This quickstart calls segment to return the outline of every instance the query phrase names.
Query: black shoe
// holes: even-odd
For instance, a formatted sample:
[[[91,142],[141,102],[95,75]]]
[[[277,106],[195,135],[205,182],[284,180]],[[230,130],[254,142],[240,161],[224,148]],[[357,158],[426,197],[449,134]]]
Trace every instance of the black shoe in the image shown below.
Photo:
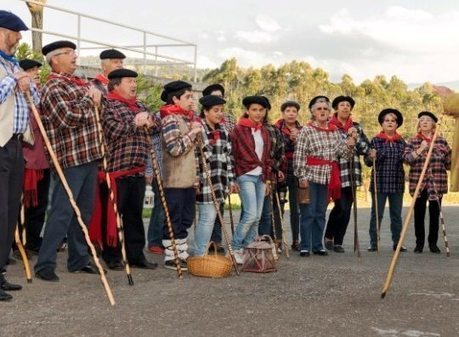
[[[0,274],[0,289],[4,291],[18,291],[22,289],[22,286],[20,285],[10,283],[6,280],[5,276]]]
[[[59,281],[59,277],[57,276],[53,270],[49,269],[45,269],[35,272],[35,276],[39,279],[46,281],[54,282],[58,282]]]
[[[80,273],[95,274],[99,274],[98,268],[94,265],[92,263],[88,263],[87,265],[80,269],[79,270],[71,271],[69,272],[76,273]],[[103,271],[105,275],[107,273],[104,269]]]
[[[169,260],[164,262],[164,267],[167,269],[176,270],[176,265],[175,260]],[[182,271],[187,271],[187,265],[186,261],[184,261],[180,259],[180,266]]]
[[[336,245],[333,247],[333,251],[337,253],[345,253],[345,252],[344,248],[340,245]]]
[[[223,254],[223,255],[225,254],[225,250],[223,246],[220,244],[216,244],[217,248],[217,251],[215,251],[219,254]],[[211,245],[208,250],[208,253],[215,253],[214,247],[215,246]]]
[[[124,269],[124,266],[122,262],[120,261],[109,261],[105,263],[110,270],[120,271]]]
[[[300,250],[300,256],[303,257],[308,257],[310,256],[310,252],[307,250]]]
[[[433,246],[429,246],[431,252],[437,254],[441,253],[441,251],[437,245],[431,245]]]
[[[324,240],[325,246],[326,249],[331,250],[333,249],[334,245],[333,239],[329,239],[325,238]]]
[[[370,245],[367,250],[370,252],[376,252],[378,249],[376,245]]]
[[[414,250],[414,253],[422,253],[423,251],[423,246],[417,245],[416,246]]]
[[[328,252],[324,249],[321,249],[317,251],[313,251],[314,256],[315,255],[324,256],[328,256]]]
[[[0,289],[0,301],[10,301],[13,297],[11,295]]]
[[[407,248],[406,247],[402,245],[400,249],[400,252],[406,252],[407,250]],[[393,247],[393,251],[397,251],[396,250],[398,244],[394,244]]]
[[[158,266],[158,264],[154,262],[149,262],[148,260],[144,259],[140,261],[135,263],[130,263],[131,266],[134,267],[145,269],[149,269],[152,270],[157,268]]]

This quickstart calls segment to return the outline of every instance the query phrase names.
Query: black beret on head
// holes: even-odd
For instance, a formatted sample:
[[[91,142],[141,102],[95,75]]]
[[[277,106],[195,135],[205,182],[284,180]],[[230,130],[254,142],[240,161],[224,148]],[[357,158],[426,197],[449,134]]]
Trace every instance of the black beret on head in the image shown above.
[[[26,71],[35,67],[40,67],[43,65],[39,62],[31,59],[22,59],[24,60],[20,60],[19,63],[20,67],[25,71]]]
[[[271,106],[268,99],[266,97],[262,96],[248,96],[244,98],[243,97],[242,103],[246,108],[247,110],[251,104],[258,104],[262,106],[267,109],[269,109],[272,107]]]
[[[438,118],[431,112],[427,111],[423,111],[418,114],[418,118],[422,117],[423,116],[428,116],[432,118],[435,123],[439,122],[438,121]]]
[[[281,111],[284,112],[286,108],[291,107],[295,107],[299,112],[300,108],[300,104],[298,102],[294,101],[285,101],[281,106]]]
[[[72,42],[67,40],[59,40],[46,45],[42,48],[42,54],[46,56],[49,53],[57,49],[64,48],[70,48],[74,50],[76,49],[76,45]]]
[[[386,108],[388,109],[384,109],[379,113],[378,120],[378,121],[381,126],[384,121],[385,116],[390,113],[394,114],[396,117],[398,127],[400,127],[403,123],[403,117],[400,111],[397,110],[392,108]]]
[[[12,13],[8,11],[2,10],[0,10],[0,27],[11,30],[16,32],[29,30],[28,29],[28,28],[23,21],[19,17]]]
[[[309,103],[308,107],[309,107],[310,110],[311,108],[319,99],[323,99],[327,101],[328,102],[330,102],[329,98],[327,96],[319,95],[321,96],[317,96],[312,99]]]
[[[214,95],[207,95],[200,98],[199,101],[202,106],[207,108],[212,107],[217,105],[221,105],[226,103],[226,100],[218,96]]]
[[[113,49],[107,49],[109,50],[105,50],[100,53],[100,59],[125,59],[126,57],[123,53],[117,50]]]
[[[221,91],[221,92],[224,97],[225,91],[225,90],[223,86],[219,84],[212,84],[208,86],[202,91],[203,96],[206,96],[211,94],[212,92],[217,91]]]
[[[192,85],[184,81],[178,80],[166,84],[163,91],[161,95],[161,100],[165,102],[167,102],[167,96],[172,93],[180,91],[186,89],[190,89],[191,91]]]
[[[138,73],[132,70],[123,68],[121,69],[117,69],[113,71],[108,74],[108,79],[112,79],[128,77],[136,78],[138,75]]]
[[[338,96],[333,100],[332,105],[333,109],[336,110],[339,104],[340,103],[346,101],[350,103],[351,107],[352,110],[355,104],[355,100],[352,97],[348,96]]]

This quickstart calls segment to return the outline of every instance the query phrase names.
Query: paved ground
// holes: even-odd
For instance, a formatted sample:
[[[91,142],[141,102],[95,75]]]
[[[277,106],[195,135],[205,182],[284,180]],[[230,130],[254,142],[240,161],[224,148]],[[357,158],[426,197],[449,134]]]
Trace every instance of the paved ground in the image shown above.
[[[370,336],[395,337],[459,336],[459,207],[444,207],[445,220],[449,227],[449,238],[452,254],[450,258],[425,252],[419,256],[413,253],[413,230],[411,226],[406,243],[410,251],[402,255],[397,268],[392,287],[384,300],[379,297],[392,254],[387,222],[383,223],[382,250],[379,254],[367,252],[368,236],[367,232],[369,209],[359,209],[359,232],[362,249],[362,258],[358,260],[352,252],[352,227],[348,232],[345,243],[346,253],[320,257],[300,258],[296,252],[288,259],[282,255],[277,272],[263,275],[247,273],[223,279],[206,279],[185,275],[184,280],[177,280],[175,272],[161,268],[156,271],[133,270],[135,286],[129,287],[124,272],[110,272],[107,276],[117,302],[115,308],[109,305],[97,276],[70,274],[65,271],[65,253],[59,254],[59,266],[57,271],[61,279],[60,283],[48,283],[34,279],[32,284],[25,284],[21,264],[10,266],[8,276],[10,280],[24,285],[23,291],[15,293],[12,303],[0,303],[0,336],[238,336]],[[152,259],[160,262],[160,256],[148,255]]]

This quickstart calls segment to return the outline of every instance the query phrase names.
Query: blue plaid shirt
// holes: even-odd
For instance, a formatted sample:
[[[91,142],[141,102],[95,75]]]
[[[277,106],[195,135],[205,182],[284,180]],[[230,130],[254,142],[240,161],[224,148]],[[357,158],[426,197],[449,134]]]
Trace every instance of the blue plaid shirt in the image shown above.
[[[17,86],[17,81],[13,75],[15,72],[22,71],[18,64],[9,61],[0,56],[0,65],[7,74],[8,75],[0,80],[0,104],[4,103],[9,95],[14,95],[15,99],[15,107],[14,116],[13,133],[23,133],[26,131],[29,121],[29,108],[26,101],[25,96],[19,89]],[[30,88],[34,104],[38,105],[40,100],[39,92],[36,86],[31,83]]]

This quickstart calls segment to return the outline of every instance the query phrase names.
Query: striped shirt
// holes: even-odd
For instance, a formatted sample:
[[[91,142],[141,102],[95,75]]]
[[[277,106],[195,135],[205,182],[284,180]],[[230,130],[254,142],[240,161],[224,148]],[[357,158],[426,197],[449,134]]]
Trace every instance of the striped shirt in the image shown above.
[[[67,168],[77,166],[95,161],[102,158],[99,142],[94,110],[94,105],[92,99],[85,95],[87,91],[87,87],[78,85],[65,78],[71,75],[61,74],[62,75],[55,74],[55,77],[47,81],[42,90],[41,104],[42,118],[46,132],[58,161],[63,168]]]

